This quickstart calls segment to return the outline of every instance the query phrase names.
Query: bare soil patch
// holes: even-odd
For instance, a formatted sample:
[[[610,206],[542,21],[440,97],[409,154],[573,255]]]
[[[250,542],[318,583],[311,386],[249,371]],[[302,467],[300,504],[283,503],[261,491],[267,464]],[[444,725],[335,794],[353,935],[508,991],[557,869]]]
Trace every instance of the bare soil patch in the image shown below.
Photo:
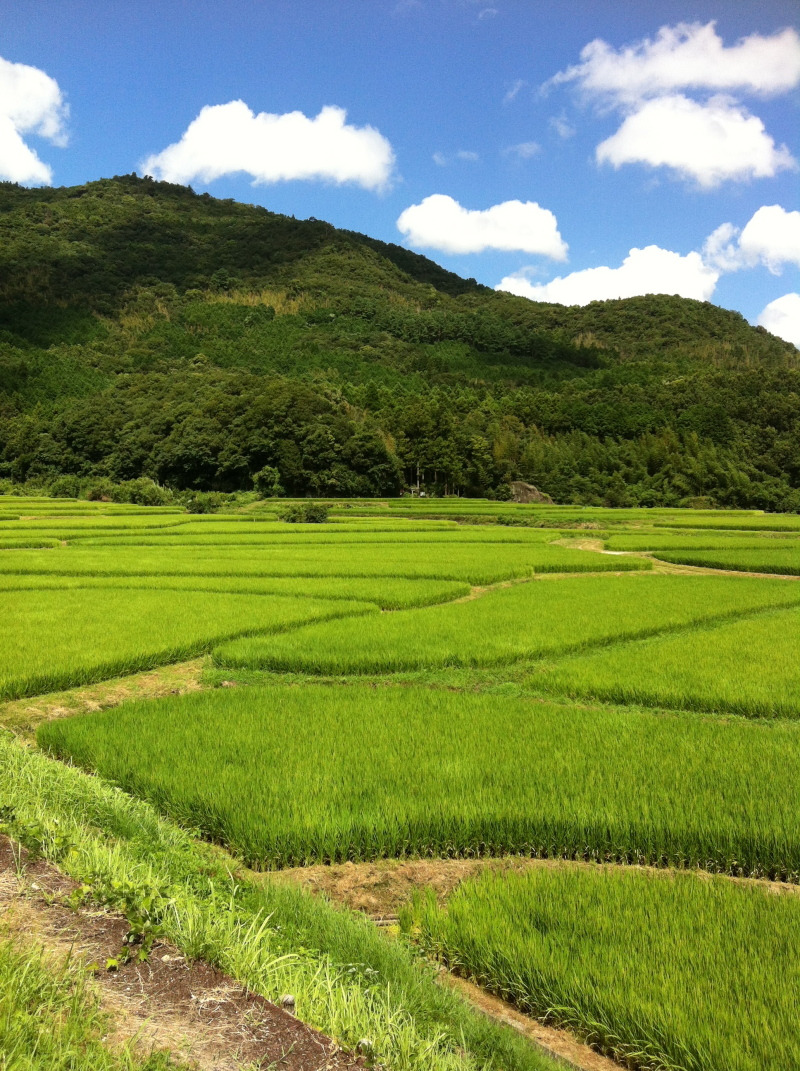
[[[121,1044],[133,1038],[142,1051],[167,1049],[201,1071],[238,1071],[243,1068],[278,1068],[282,1071],[352,1071],[363,1066],[363,1060],[342,1052],[334,1042],[203,961],[189,962],[173,945],[157,940],[147,961],[122,963],[113,972],[105,969],[108,958],[118,958],[129,924],[123,915],[94,907],[70,907],[65,901],[79,886],[44,860],[32,860],[6,837],[0,837],[0,909],[4,930],[17,939],[42,945],[50,956],[77,955],[84,963],[97,965],[95,980],[104,1010],[111,1016],[113,1031],[108,1042]]]

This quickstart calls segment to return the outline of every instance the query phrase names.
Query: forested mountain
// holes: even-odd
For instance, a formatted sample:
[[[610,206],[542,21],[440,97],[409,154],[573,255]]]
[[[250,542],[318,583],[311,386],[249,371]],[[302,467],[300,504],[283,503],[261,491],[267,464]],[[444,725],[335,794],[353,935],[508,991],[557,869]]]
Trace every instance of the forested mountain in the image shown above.
[[[51,482],[56,476],[103,476],[119,482],[144,475],[177,488],[233,490],[270,485],[288,494],[392,495],[419,479],[430,491],[506,497],[509,479],[528,479],[559,501],[629,505],[672,505],[703,498],[718,505],[800,510],[800,352],[733,313],[708,304],[660,295],[569,308],[531,302],[463,280],[416,253],[314,220],[298,220],[153,180],[125,176],[72,188],[31,190],[0,183],[0,480]]]

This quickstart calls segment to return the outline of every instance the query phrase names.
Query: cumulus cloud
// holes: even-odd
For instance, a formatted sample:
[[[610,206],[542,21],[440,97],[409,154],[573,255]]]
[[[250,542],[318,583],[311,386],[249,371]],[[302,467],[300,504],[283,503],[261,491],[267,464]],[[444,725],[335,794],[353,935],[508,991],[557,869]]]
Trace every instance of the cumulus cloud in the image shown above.
[[[618,49],[599,39],[588,44],[581,52],[581,62],[556,75],[545,87],[573,82],[585,98],[603,110],[617,109],[625,116],[619,130],[596,148],[596,160],[618,167],[633,163],[667,168],[709,190],[726,181],[741,181],[775,176],[779,171],[797,166],[786,145],[777,145],[760,120],[729,94],[742,93],[764,97],[787,92],[800,84],[800,36],[792,27],[767,37],[755,33],[726,48],[712,22],[663,26],[655,36]]]
[[[632,248],[620,267],[614,268],[603,266],[581,270],[543,284],[532,284],[523,272],[503,278],[496,288],[533,300],[568,305],[585,305],[592,301],[623,298],[656,293],[675,294],[699,300],[708,300],[714,291],[720,273],[704,263],[699,253],[691,252],[685,256],[653,245],[641,249]]]
[[[773,273],[778,274],[784,263],[792,263],[800,267],[800,211],[788,212],[778,205],[760,207],[744,227],[739,237],[739,247],[746,262],[751,263],[758,261],[767,266]]]
[[[726,97],[716,96],[706,104],[700,104],[682,95],[671,95],[650,100],[625,120],[617,132],[596,147],[597,163],[609,163],[616,168],[628,163],[642,163],[655,167],[666,166],[682,176],[695,180],[702,188],[714,188],[727,179],[740,180],[774,176],[778,171],[798,166],[786,146],[776,147],[774,140],[766,133],[762,121]]]
[[[566,259],[568,247],[560,235],[555,214],[533,202],[507,201],[483,210],[468,210],[448,195],[434,194],[405,210],[397,220],[397,226],[412,246],[435,249],[450,254],[480,253],[488,249],[534,253],[562,261]]]
[[[0,58],[0,178],[14,182],[36,184],[52,183],[52,170],[23,139],[24,134],[39,135],[60,146],[67,144],[64,126],[68,112],[60,88],[55,80],[37,68]]]
[[[758,324],[774,334],[800,348],[800,293],[788,293],[768,304],[762,311],[758,319]]]
[[[357,127],[346,123],[346,110],[333,106],[325,106],[316,117],[310,118],[298,111],[282,114],[254,113],[241,99],[221,105],[204,107],[177,142],[147,159],[142,166],[143,173],[172,182],[187,183],[197,179],[207,183],[222,176],[240,172],[250,175],[256,184],[295,180],[321,180],[338,184],[353,183],[371,190],[379,190],[389,185],[394,165],[394,156],[390,142],[371,126]]]
[[[787,91],[800,83],[800,35],[791,27],[768,37],[755,34],[743,38],[734,46],[726,47],[716,31],[714,22],[661,27],[654,40],[648,38],[617,50],[601,39],[590,42],[581,52],[581,62],[556,75],[548,84],[574,82],[589,96],[610,98],[619,102],[635,103],[641,100],[685,89],[720,91],[743,91],[761,95],[768,95]]]
[[[729,222],[720,225],[708,238],[702,248],[705,261],[726,273],[763,264],[774,274],[779,274],[785,264],[795,264],[800,268],[800,211],[787,211],[779,205],[761,206],[741,231]]]

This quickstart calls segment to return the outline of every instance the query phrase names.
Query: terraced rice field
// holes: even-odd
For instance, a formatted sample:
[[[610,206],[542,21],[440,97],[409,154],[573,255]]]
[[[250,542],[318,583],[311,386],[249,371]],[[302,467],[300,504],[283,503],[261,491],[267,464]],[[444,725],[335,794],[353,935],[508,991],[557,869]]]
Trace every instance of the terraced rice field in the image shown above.
[[[533,869],[523,874],[489,874],[456,890],[444,911],[431,899],[420,899],[405,920],[407,928],[416,927],[421,945],[449,964],[535,1014],[576,1027],[604,1051],[639,1066],[681,1068],[693,1071],[779,1071],[796,1066],[800,1057],[795,998],[800,979],[800,958],[794,934],[800,921],[800,898],[726,880],[619,868],[572,869],[557,867]]]
[[[187,948],[239,947],[238,969],[249,980],[254,948],[280,948],[279,962],[258,975],[260,986],[307,985],[316,1024],[353,1044],[374,1024],[383,1067],[406,1071],[553,1071],[549,1059],[437,997],[414,963],[415,949],[439,956],[451,967],[644,1071],[774,1071],[800,1065],[800,1036],[792,1006],[798,971],[795,948],[800,872],[800,674],[800,518],[747,511],[619,510],[446,500],[335,503],[325,525],[286,524],[269,501],[240,513],[194,516],[177,510],[3,496],[0,507],[0,700],[23,696],[50,710],[42,694],[202,655],[201,692],[135,701],[41,724],[36,753],[3,736],[0,817],[86,881],[112,890],[128,844],[127,883],[173,903],[197,844],[177,827],[224,845],[240,860],[260,870],[323,861],[517,856],[546,862],[507,866],[459,887],[444,904],[420,895],[404,916],[410,942],[392,945],[340,911],[262,878],[258,913],[233,937],[207,937],[231,911],[230,886],[193,906]],[[154,819],[141,817],[149,805],[166,817],[164,858],[165,888],[151,886]],[[95,844],[63,846],[67,825]],[[197,865],[196,889],[209,889],[208,862]],[[125,801],[136,820],[119,816],[110,801]],[[38,763],[36,788],[20,771]],[[295,946],[304,966],[289,976]]]

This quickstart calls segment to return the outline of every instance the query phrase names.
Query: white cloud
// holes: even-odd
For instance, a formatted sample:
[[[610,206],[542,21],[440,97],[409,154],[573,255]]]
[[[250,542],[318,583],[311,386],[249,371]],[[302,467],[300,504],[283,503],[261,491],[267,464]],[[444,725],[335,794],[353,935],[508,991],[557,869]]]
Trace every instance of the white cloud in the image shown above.
[[[682,95],[671,95],[649,100],[642,107],[626,118],[617,132],[596,147],[597,163],[609,163],[616,168],[628,163],[643,163],[654,167],[667,166],[683,177],[694,179],[702,188],[713,188],[725,180],[742,180],[774,176],[778,171],[798,166],[786,146],[776,147],[774,140],[765,132],[763,122],[727,97],[715,96],[706,104],[700,104]]]
[[[561,139],[568,139],[574,136],[576,132],[576,128],[568,120],[563,114],[560,116],[554,116],[549,119],[549,125]]]
[[[488,249],[534,253],[565,261],[568,247],[561,237],[555,215],[534,202],[507,201],[483,210],[467,210],[448,195],[434,194],[405,210],[397,220],[397,227],[413,246],[436,249],[451,254],[478,253]]]
[[[529,141],[520,143],[510,146],[503,151],[505,155],[514,155],[521,159],[529,159],[538,154],[541,150],[541,146],[535,141]]]
[[[510,86],[503,98],[503,103],[508,104],[514,101],[521,90],[530,83],[523,79],[516,79]]]
[[[716,31],[714,22],[662,26],[654,41],[648,38],[617,50],[601,39],[590,42],[581,52],[581,62],[556,75],[548,84],[576,82],[587,95],[631,103],[683,89],[695,89],[717,91],[743,91],[763,95],[784,92],[800,84],[800,37],[794,29],[786,29],[769,37],[753,34],[726,48]]]
[[[633,247],[619,268],[603,266],[577,271],[544,284],[533,284],[521,273],[503,278],[496,288],[533,300],[568,305],[585,305],[592,301],[623,298],[656,293],[675,294],[699,300],[708,300],[714,292],[719,273],[705,264],[698,252],[691,252],[685,256],[653,245],[641,249]]]
[[[800,211],[788,212],[778,205],[760,207],[744,227],[739,238],[739,247],[747,264],[758,262],[765,264],[773,273],[778,274],[784,263],[793,263],[800,267]]]
[[[721,225],[709,236],[702,249],[705,261],[723,272],[730,272],[763,264],[774,274],[780,274],[784,264],[795,264],[800,268],[800,211],[787,211],[778,205],[760,207],[741,231],[729,222]]]
[[[702,253],[704,261],[715,268],[721,273],[737,271],[743,266],[741,253],[738,247],[738,241],[739,229],[729,222],[721,225],[707,238],[703,246]]]
[[[346,110],[326,105],[314,119],[298,111],[284,114],[254,113],[242,100],[220,105],[204,107],[177,143],[148,158],[142,166],[143,172],[171,182],[188,183],[197,178],[207,183],[224,175],[242,172],[249,174],[256,184],[295,180],[322,180],[338,184],[353,183],[372,190],[384,189],[390,181],[394,165],[394,156],[390,142],[371,126],[355,127],[346,123]]]
[[[37,68],[0,58],[0,178],[18,183],[46,184],[52,182],[52,170],[23,139],[23,134],[33,134],[41,136],[60,146],[67,144],[64,125],[68,112],[60,88],[55,80]]]
[[[454,161],[469,162],[477,162],[481,159],[478,153],[470,150],[458,150],[451,158],[439,151],[432,153],[432,159],[438,166],[443,167],[447,166]]]
[[[758,323],[772,333],[800,348],[800,293],[788,293],[768,304],[762,311],[758,319]]]

